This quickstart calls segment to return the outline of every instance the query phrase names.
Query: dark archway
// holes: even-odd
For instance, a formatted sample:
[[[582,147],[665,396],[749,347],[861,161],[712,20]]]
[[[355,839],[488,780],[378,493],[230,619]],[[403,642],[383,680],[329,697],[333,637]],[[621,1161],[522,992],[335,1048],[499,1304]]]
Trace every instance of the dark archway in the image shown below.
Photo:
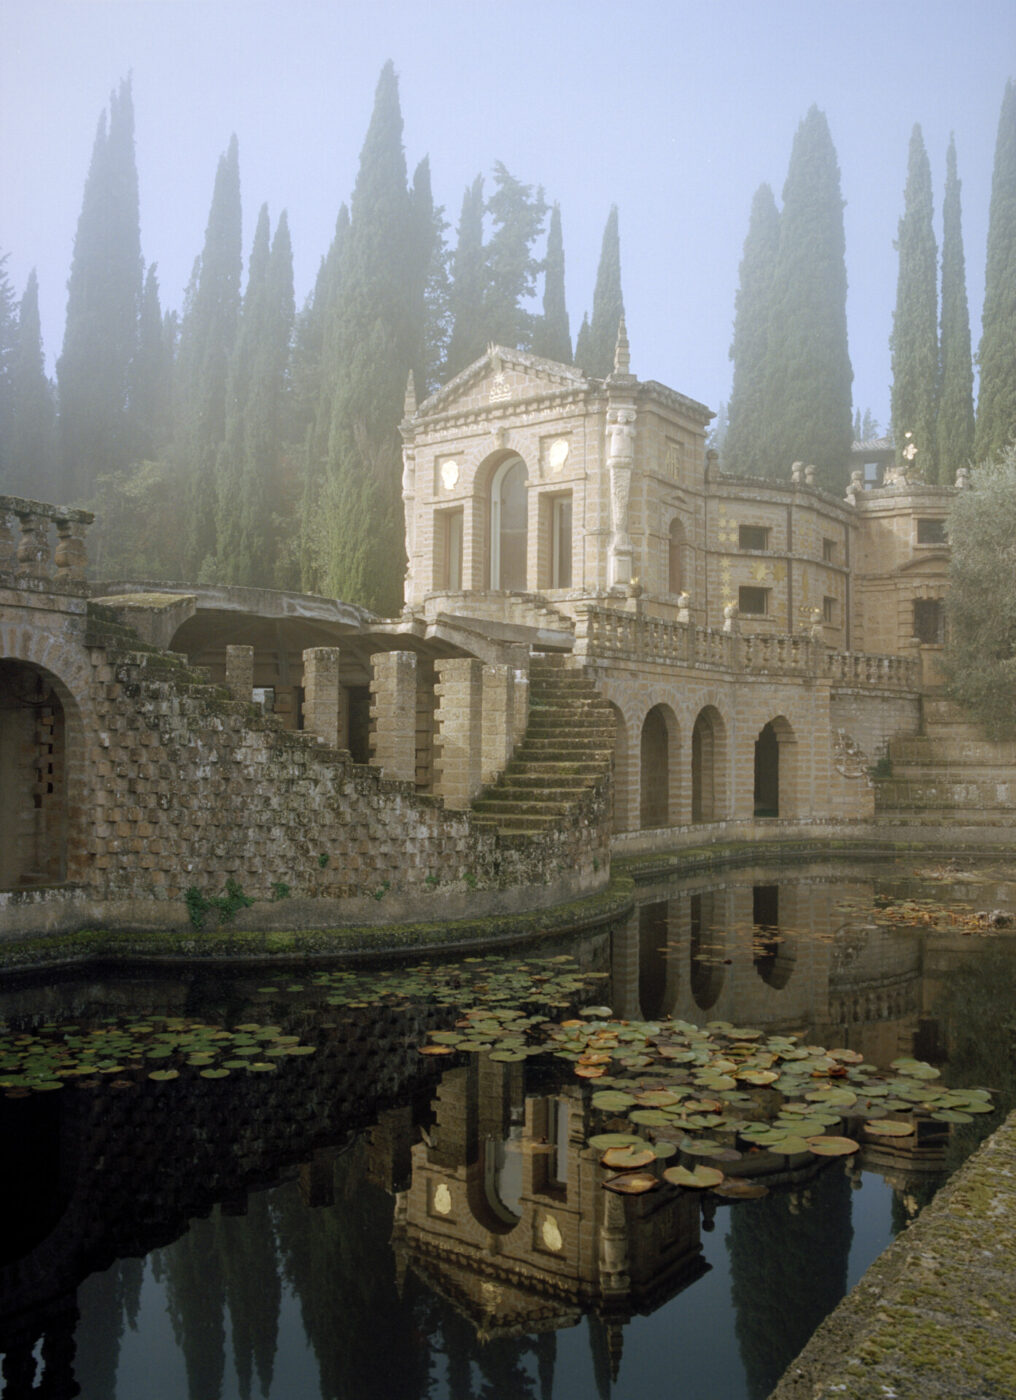
[[[67,877],[68,822],[66,716],[55,678],[40,667],[22,661],[0,659],[0,889],[59,883]]]
[[[669,798],[670,778],[670,745],[667,718],[662,706],[656,705],[648,712],[643,723],[641,736],[640,799],[640,830],[664,828],[670,824]]]
[[[755,742],[754,749],[754,816],[759,817],[778,817],[780,813],[779,792],[780,744],[772,723],[766,723]]]
[[[692,736],[692,822],[702,823],[720,820],[723,815],[723,779],[726,749],[726,733],[721,714],[712,706],[705,706],[695,720]]]

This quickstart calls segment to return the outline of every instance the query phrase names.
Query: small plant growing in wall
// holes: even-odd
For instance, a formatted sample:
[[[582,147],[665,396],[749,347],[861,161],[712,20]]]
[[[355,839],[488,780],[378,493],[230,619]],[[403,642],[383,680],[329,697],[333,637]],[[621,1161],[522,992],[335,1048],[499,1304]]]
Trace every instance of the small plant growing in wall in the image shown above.
[[[462,878],[464,882],[470,890],[475,890],[478,885],[478,881],[474,872],[468,870],[463,873]]]
[[[385,880],[380,887],[373,892],[373,898],[378,901],[384,898],[390,887],[390,881]]]
[[[320,869],[324,869],[328,866],[330,859],[329,853],[323,852],[317,857],[317,863]]]
[[[424,883],[429,887],[433,889],[439,884],[439,878],[433,874],[429,874],[424,878]]]
[[[291,888],[288,883],[281,881],[277,881],[272,883],[271,889],[272,893],[272,900],[277,901],[287,899],[291,896]]]
[[[212,911],[216,916],[216,928],[232,923],[239,911],[254,904],[254,900],[244,893],[240,884],[230,876],[227,880],[223,894],[206,896],[195,886],[188,887],[184,897],[191,923],[196,930],[202,930],[207,916]]]

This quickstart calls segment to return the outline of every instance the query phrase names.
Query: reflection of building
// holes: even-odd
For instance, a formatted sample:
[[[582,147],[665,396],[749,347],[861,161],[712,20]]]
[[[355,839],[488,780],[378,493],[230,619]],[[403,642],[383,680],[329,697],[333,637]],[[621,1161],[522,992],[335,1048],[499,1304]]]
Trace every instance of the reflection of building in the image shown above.
[[[444,1074],[435,1103],[436,1118],[430,1141],[414,1146],[412,1184],[398,1199],[394,1243],[402,1262],[469,1317],[482,1337],[544,1331],[577,1324],[583,1313],[597,1313],[608,1326],[614,1369],[620,1363],[620,1325],[637,1312],[649,1312],[698,1278],[706,1269],[700,1246],[700,1203],[697,1194],[664,1189],[628,1198],[603,1190],[600,1153],[585,1146],[587,1128],[580,1087],[567,1087],[552,1096],[524,1097],[519,1068],[484,1059]]]

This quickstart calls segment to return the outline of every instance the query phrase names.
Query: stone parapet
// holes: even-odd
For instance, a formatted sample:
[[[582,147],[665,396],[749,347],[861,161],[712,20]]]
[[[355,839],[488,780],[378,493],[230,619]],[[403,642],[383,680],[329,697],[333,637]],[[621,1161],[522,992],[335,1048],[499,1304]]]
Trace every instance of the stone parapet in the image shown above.
[[[466,809],[482,788],[483,743],[482,724],[483,700],[483,665],[474,658],[449,658],[435,663],[438,680],[435,690],[438,700],[436,721],[439,756],[435,760],[435,792],[443,798],[447,807]]]
[[[0,495],[0,574],[12,573],[19,583],[29,586],[83,591],[88,557],[83,536],[95,517],[91,512],[53,505],[20,497]],[[55,550],[51,546],[50,527],[55,527],[57,539]],[[11,521],[17,522],[20,537],[15,541]]]

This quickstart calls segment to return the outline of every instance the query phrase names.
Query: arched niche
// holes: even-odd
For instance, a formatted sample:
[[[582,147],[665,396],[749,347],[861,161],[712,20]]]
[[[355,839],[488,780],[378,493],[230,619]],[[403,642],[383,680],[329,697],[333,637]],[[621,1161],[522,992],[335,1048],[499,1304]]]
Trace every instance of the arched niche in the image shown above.
[[[705,823],[723,819],[725,815],[725,782],[727,738],[725,724],[719,711],[713,705],[707,705],[699,713],[694,723],[692,734],[692,822]]]
[[[489,507],[490,534],[489,543],[489,585],[492,590],[525,592],[527,588],[528,572],[528,474],[525,462],[516,454],[510,454],[495,467],[490,480]]]
[[[680,519],[676,517],[671,521],[669,529],[667,562],[668,576],[668,592],[674,596],[685,590],[685,564],[684,557],[686,541],[685,531]]]
[[[676,776],[678,757],[678,733],[676,717],[668,705],[657,704],[648,711],[643,722],[640,740],[640,829],[646,830],[663,828],[676,823],[678,799]]]
[[[34,663],[0,658],[0,888],[10,889],[58,883],[69,877],[70,788],[68,735],[78,733],[77,710],[65,686],[50,672]]]
[[[782,716],[778,716],[763,726],[754,743],[754,816],[765,818],[793,815],[797,808],[796,775],[793,762],[795,737],[789,722]]]

